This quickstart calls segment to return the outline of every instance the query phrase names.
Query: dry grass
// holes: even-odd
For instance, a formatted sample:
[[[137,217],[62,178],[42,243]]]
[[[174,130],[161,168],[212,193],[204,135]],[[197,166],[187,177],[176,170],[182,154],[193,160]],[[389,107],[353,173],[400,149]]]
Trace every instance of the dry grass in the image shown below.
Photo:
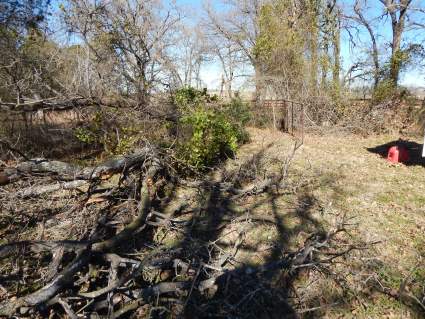
[[[256,251],[242,249],[238,256],[239,260],[246,262],[261,263],[281,249],[291,249],[308,234],[332,223],[337,215],[346,214],[353,219],[352,233],[356,238],[371,242],[380,242],[372,248],[355,256],[343,266],[345,273],[354,273],[349,279],[353,290],[345,294],[342,306],[321,310],[320,316],[331,318],[417,318],[419,314],[391,298],[371,290],[366,279],[372,275],[388,288],[398,289],[402,281],[409,276],[418,282],[424,279],[425,259],[425,182],[425,167],[419,164],[410,166],[391,164],[379,155],[369,152],[368,149],[396,140],[399,136],[372,136],[365,138],[354,136],[311,136],[306,137],[304,145],[296,154],[290,170],[291,187],[300,186],[295,192],[281,192],[279,196],[265,194],[253,204],[248,200],[241,205],[251,207],[251,213],[256,215],[273,216],[276,222],[274,226],[266,224],[249,229],[246,234],[246,246]],[[277,164],[289,154],[294,142],[289,136],[272,130],[250,129],[251,142],[240,149],[236,159],[228,162],[225,168],[226,172],[239,171],[250,162],[250,174],[260,178],[279,168]],[[320,298],[319,304],[331,303],[342,299],[336,286],[328,280],[323,279],[310,286],[312,298]]]

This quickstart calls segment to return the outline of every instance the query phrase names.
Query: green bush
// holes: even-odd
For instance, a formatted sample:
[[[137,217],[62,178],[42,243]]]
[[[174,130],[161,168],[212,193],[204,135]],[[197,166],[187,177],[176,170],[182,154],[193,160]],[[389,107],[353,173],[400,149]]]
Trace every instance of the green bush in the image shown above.
[[[79,127],[74,130],[75,137],[81,142],[92,147],[102,147],[106,153],[115,155],[127,153],[139,139],[140,131],[135,124],[119,118],[120,115],[118,110],[112,110],[106,111],[96,111],[90,121]]]
[[[239,142],[247,142],[248,136],[245,130],[245,127],[251,119],[252,117],[250,109],[249,104],[244,102],[239,98],[233,98],[229,104],[224,105],[221,111],[229,122],[235,126],[235,131],[238,135],[237,137]]]
[[[242,126],[244,126],[248,123],[251,118],[250,108],[249,107],[248,103],[243,102],[240,98],[233,98],[230,103],[224,106],[224,110],[227,117],[231,119],[233,122],[237,122],[238,123]]]
[[[174,94],[174,103],[182,113],[187,112],[196,108],[199,104],[203,104],[207,102],[217,102],[218,98],[216,94],[212,96],[207,93],[207,89],[199,90],[195,88],[189,86],[185,86],[177,90]]]
[[[372,100],[373,104],[378,104],[392,99],[396,96],[397,92],[397,89],[394,84],[391,80],[382,80],[374,90],[372,96]]]
[[[381,81],[378,85],[374,90],[372,96],[372,104],[377,104],[388,101],[392,101],[396,100],[403,101],[410,105],[415,104],[415,98],[411,94],[407,88],[399,86],[395,86],[392,80],[388,79]]]
[[[78,127],[74,130],[74,134],[77,139],[81,142],[87,144],[94,144],[97,140],[98,139],[95,133],[93,133],[90,129],[83,127]]]
[[[194,105],[195,105],[199,104],[202,100],[203,92],[196,89],[192,87],[185,87],[178,89],[175,93],[174,98],[174,102],[180,110],[187,111],[187,109]]]
[[[225,155],[231,155],[237,150],[239,139],[241,135],[237,126],[228,121],[223,113],[213,110],[209,110],[201,107],[182,117],[181,122],[182,129],[185,133],[179,147],[180,154],[187,163],[196,167],[201,168],[212,164]]]
[[[250,119],[249,107],[239,99],[234,99],[227,104],[219,104],[217,96],[210,96],[205,89],[201,91],[190,87],[185,87],[176,91],[174,95],[174,102],[180,115],[177,125],[178,129],[178,133],[177,150],[180,158],[188,164],[201,169],[213,164],[223,157],[233,155],[237,149],[239,144],[247,140],[247,134],[244,129],[244,127]]]

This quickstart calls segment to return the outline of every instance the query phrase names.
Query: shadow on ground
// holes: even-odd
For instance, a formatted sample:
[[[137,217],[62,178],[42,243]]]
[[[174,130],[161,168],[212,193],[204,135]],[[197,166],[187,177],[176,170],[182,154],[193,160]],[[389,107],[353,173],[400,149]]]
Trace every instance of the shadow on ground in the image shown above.
[[[295,257],[293,247],[290,243],[303,241],[311,235],[324,236],[326,227],[313,216],[317,201],[310,192],[296,196],[295,207],[284,212],[277,202],[281,194],[272,186],[249,204],[248,198],[242,198],[236,205],[244,207],[243,211],[235,209],[235,202],[230,193],[220,189],[221,179],[212,183],[206,179],[210,187],[199,190],[205,200],[200,210],[192,215],[188,221],[182,237],[172,248],[187,252],[186,260],[192,260],[192,267],[203,270],[193,279],[200,283],[215,274],[214,269],[224,269],[224,273],[219,273],[214,285],[201,293],[198,289],[193,289],[187,298],[181,313],[184,318],[315,318],[324,316],[320,298],[306,301],[301,298],[295,288],[295,281],[303,277],[308,277],[308,270],[300,269],[288,271],[291,260]],[[247,262],[239,258],[238,252],[242,251],[249,254],[258,254],[261,238],[253,238],[253,244],[248,244],[243,240],[252,231],[265,225],[275,228],[275,232],[262,256],[260,263]],[[240,166],[249,170],[253,162],[257,168],[265,150],[261,150]],[[341,293],[330,296],[332,303],[346,304],[341,298]],[[228,183],[228,176],[234,177],[238,175],[247,178],[240,171],[223,173]],[[240,182],[239,178],[230,178],[234,187],[239,187]],[[256,208],[265,206],[269,207],[269,211],[262,211]],[[288,223],[288,219],[297,219],[296,225]],[[225,239],[232,231],[234,235],[231,241]],[[199,265],[209,265],[214,268],[203,267]],[[299,313],[300,309],[304,309],[302,317]],[[315,295],[320,296],[320,291]],[[241,220],[244,215],[248,216]]]
[[[391,141],[391,142],[366,149],[370,152],[382,156],[380,157],[386,158],[388,154],[389,149],[393,146],[401,146],[408,150],[409,156],[409,160],[403,163],[408,166],[425,166],[425,158],[422,157],[422,153],[423,145],[413,141],[405,140],[400,139],[400,140]]]
[[[199,213],[193,215],[184,231],[183,239],[174,247],[190,253],[186,258],[193,260],[194,265],[208,264],[226,270],[217,279],[214,286],[201,293],[196,289],[188,296],[181,314],[185,318],[319,318],[328,317],[330,309],[342,313],[352,314],[352,310],[358,307],[357,298],[369,298],[342,277],[351,273],[350,259],[344,260],[345,268],[341,273],[332,268],[289,271],[285,267],[293,256],[294,244],[299,247],[305,239],[314,234],[324,237],[329,227],[323,220],[316,217],[321,208],[313,193],[314,188],[327,187],[336,188],[338,176],[333,176],[307,189],[300,189],[294,196],[293,208],[288,209],[282,208],[279,204],[282,194],[273,186],[251,201],[243,198],[236,205],[245,207],[243,211],[235,209],[235,202],[230,193],[220,190],[219,186],[223,180],[217,180],[212,187],[200,190],[205,201]],[[270,241],[268,250],[262,253],[261,263],[247,262],[239,258],[241,252],[254,255],[259,251],[261,239],[256,237],[250,244],[243,241],[243,236],[249,236],[250,231],[266,224],[274,228],[275,234]],[[259,170],[266,151],[262,150],[240,165],[248,171],[252,164]],[[248,175],[239,172],[225,172],[224,176],[230,177],[233,187],[240,187],[240,176],[247,182]],[[194,280],[200,282],[214,275],[215,270],[204,268]],[[421,145],[411,142],[408,145],[414,160],[415,152],[421,151]],[[406,304],[414,316],[421,317],[421,310]],[[236,235],[229,241],[224,239],[231,231]],[[341,247],[354,243],[341,241]],[[250,216],[245,220],[240,218],[242,213]],[[363,267],[360,263],[358,273],[362,273]],[[364,252],[358,251],[358,260]],[[262,210],[265,204],[270,210]],[[391,147],[390,143],[381,148]],[[288,222],[295,219],[297,223]],[[224,181],[229,182],[229,177]],[[360,281],[355,286],[361,285]]]

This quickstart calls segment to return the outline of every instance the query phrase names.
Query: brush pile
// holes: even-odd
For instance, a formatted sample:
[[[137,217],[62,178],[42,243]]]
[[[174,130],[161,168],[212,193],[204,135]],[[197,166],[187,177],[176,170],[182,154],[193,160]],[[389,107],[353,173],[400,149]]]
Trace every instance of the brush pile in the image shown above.
[[[303,311],[300,296],[295,295],[293,283],[300,275],[313,271],[322,272],[337,259],[342,258],[357,248],[346,243],[345,224],[341,223],[334,230],[311,233],[299,248],[293,251],[281,251],[279,257],[259,265],[245,264],[238,261],[236,256],[245,243],[245,233],[260,223],[273,223],[273,217],[252,215],[249,209],[238,209],[238,204],[264,192],[277,192],[288,188],[286,171],[279,175],[270,175],[261,180],[242,187],[236,183],[201,178],[183,179],[174,169],[173,157],[146,143],[131,154],[116,157],[94,167],[80,167],[63,162],[40,159],[27,160],[2,171],[1,212],[0,281],[0,316],[92,318],[151,317],[257,317],[294,316]],[[221,240],[228,232],[234,232],[232,244]]]

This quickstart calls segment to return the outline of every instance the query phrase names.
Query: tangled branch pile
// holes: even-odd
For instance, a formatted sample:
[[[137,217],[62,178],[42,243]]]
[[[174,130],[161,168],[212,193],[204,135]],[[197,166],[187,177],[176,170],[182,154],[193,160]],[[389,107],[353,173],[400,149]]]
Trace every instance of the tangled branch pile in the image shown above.
[[[79,167],[58,161],[38,160],[24,161],[9,171],[8,182],[16,182],[3,187],[4,199],[1,204],[10,214],[10,224],[3,228],[9,239],[24,224],[40,223],[41,227],[32,240],[12,241],[0,246],[1,272],[0,283],[1,293],[0,316],[20,315],[45,318],[49,313],[64,314],[71,318],[98,316],[113,318],[132,315],[136,317],[151,314],[175,317],[183,314],[190,317],[227,316],[237,315],[243,317],[262,316],[273,308],[276,314],[295,316],[297,304],[291,283],[301,274],[310,271],[324,271],[333,261],[346,255],[357,247],[350,245],[340,245],[344,240],[344,223],[331,232],[312,233],[296,251],[282,251],[280,257],[260,265],[240,264],[235,257],[244,242],[244,232],[258,223],[273,223],[269,217],[252,215],[249,210],[239,211],[230,208],[229,202],[238,203],[267,190],[284,187],[286,171],[279,176],[271,176],[258,183],[238,187],[231,182],[215,182],[204,179],[187,180],[180,178],[173,168],[173,158],[147,143],[132,154],[116,157],[95,167]],[[241,224],[234,243],[227,247],[220,239],[232,224]],[[158,236],[172,232],[180,233],[180,240],[174,242],[158,240]],[[40,205],[46,206],[49,199],[49,210],[43,209],[43,214],[35,213]],[[31,184],[17,192],[12,191],[18,182],[20,186]],[[178,189],[192,190],[184,196],[178,195]],[[270,279],[277,276],[279,280],[275,283]],[[25,214],[32,210],[33,215]]]

